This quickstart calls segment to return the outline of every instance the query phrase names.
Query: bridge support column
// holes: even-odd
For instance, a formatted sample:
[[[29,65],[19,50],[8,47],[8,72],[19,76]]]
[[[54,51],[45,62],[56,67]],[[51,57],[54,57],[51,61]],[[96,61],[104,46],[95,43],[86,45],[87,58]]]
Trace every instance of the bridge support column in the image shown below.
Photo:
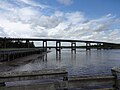
[[[91,50],[90,46],[92,45],[88,42],[86,42],[86,50]]]
[[[43,41],[43,48],[47,50],[47,41]]]
[[[71,50],[75,50],[76,52],[76,42],[71,42]]]
[[[60,41],[56,41],[56,51],[61,51],[61,42]]]

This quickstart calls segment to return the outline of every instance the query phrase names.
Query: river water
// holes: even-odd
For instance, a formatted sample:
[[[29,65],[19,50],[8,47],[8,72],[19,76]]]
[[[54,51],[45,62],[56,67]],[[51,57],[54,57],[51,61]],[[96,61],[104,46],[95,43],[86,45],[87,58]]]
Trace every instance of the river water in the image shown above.
[[[56,50],[54,49],[52,49],[51,52],[48,53],[44,55],[44,56],[37,59],[29,63],[16,68],[15,70],[18,71],[35,70],[53,69],[60,68],[66,68],[68,72],[69,75],[80,75],[78,76],[87,75],[111,75],[111,68],[114,67],[120,67],[120,50],[93,50],[87,51],[84,49],[77,49],[75,53],[75,51],[71,51],[71,49],[62,49],[61,52],[56,52]]]

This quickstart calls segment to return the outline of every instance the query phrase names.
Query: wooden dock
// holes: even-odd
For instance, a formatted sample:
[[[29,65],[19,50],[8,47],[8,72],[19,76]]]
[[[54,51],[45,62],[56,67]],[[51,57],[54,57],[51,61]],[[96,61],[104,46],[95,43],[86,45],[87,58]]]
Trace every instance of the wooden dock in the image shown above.
[[[45,49],[41,48],[18,48],[14,49],[4,49],[0,50],[0,61],[9,61],[13,60],[17,58],[23,57],[34,54],[42,54],[40,53],[47,51]]]

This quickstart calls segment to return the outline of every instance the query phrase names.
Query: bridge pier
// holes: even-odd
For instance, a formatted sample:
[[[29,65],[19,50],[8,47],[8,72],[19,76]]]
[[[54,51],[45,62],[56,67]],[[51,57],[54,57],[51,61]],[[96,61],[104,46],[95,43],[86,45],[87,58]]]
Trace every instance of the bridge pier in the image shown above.
[[[91,46],[90,42],[86,42],[86,50],[91,50],[90,46]]]
[[[61,51],[61,42],[60,41],[56,41],[56,51]]]
[[[75,50],[76,52],[76,42],[71,42],[71,50]]]
[[[47,50],[47,41],[43,41],[43,48]]]

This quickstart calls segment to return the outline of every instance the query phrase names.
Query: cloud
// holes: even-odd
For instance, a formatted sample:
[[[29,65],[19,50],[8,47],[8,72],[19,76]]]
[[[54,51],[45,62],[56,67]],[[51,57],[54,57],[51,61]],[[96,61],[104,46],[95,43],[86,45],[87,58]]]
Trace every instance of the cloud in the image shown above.
[[[73,4],[73,0],[57,0],[58,2],[65,5],[69,5]]]
[[[68,13],[70,14],[66,13],[65,16],[67,17],[67,21],[66,19],[61,22],[58,26],[50,30],[49,34],[48,32],[49,37],[62,38],[72,39],[85,40],[89,40],[104,41],[110,41],[110,37],[112,40],[111,41],[111,42],[115,40],[112,39],[114,36],[114,39],[118,37],[120,37],[119,35],[120,31],[119,31],[120,29],[117,29],[117,31],[114,35],[110,33],[116,32],[114,31],[116,30],[111,30],[110,28],[113,24],[117,23],[115,17],[106,15],[106,16],[96,19],[91,20],[87,20],[83,15],[78,15],[78,11],[74,18],[73,15],[73,13],[75,14],[77,12],[74,12],[72,13]],[[83,19],[79,19],[79,18],[81,18]],[[80,12],[79,14],[81,14]],[[77,17],[78,19],[77,21]]]
[[[0,37],[2,37],[9,36],[7,34],[1,26],[0,28]]]
[[[39,9],[41,10],[48,9],[52,9],[50,6],[41,4],[38,2],[33,1],[35,0],[0,0],[0,9],[3,9],[3,11],[14,11],[20,8],[29,7],[38,8],[35,10]]]
[[[14,5],[9,2],[6,0],[0,0],[0,9],[2,10],[9,11],[13,11],[14,9]]]
[[[24,5],[25,4],[35,7],[40,7],[41,9],[50,8],[50,6],[41,4],[38,2],[33,1],[35,0],[18,0],[16,1],[21,3],[21,1]]]
[[[42,11],[43,10],[36,8],[39,7],[39,3],[36,4],[36,2],[32,3],[31,2],[33,0],[15,0],[15,2],[9,2],[6,0],[1,2],[4,4],[0,6],[0,30],[0,36],[5,37],[29,37],[48,38],[56,38],[69,39],[88,40],[104,41],[113,42],[119,42],[120,40],[120,28],[114,26],[119,26],[120,24],[120,19],[116,18],[116,16],[110,14],[94,19],[88,19],[83,12],[78,11],[70,12],[65,12],[53,10],[55,11],[49,15],[45,15],[47,14]],[[17,5],[12,3],[19,3],[20,5],[21,6]],[[44,10],[48,10],[48,8],[43,8]]]

